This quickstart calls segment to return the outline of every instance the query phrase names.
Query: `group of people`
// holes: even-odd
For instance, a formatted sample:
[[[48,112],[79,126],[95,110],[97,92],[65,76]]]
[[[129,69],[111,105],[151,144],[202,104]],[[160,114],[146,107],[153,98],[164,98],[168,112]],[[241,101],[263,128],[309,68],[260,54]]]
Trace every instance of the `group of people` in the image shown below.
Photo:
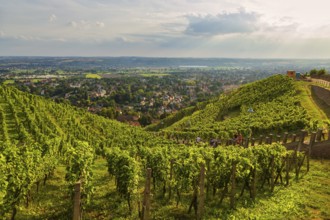
[[[233,144],[236,144],[241,145],[243,142],[243,137],[241,133],[239,132],[237,133],[236,133],[232,139],[231,138]],[[217,147],[221,142],[220,140],[213,138],[209,142],[212,147]],[[201,136],[200,138],[199,135],[196,139],[196,143],[198,143],[202,142]]]
[[[210,140],[210,145],[214,147],[216,147],[221,143],[220,140],[213,138]],[[198,143],[202,142],[202,141],[201,137],[197,137],[196,139],[196,143]]]

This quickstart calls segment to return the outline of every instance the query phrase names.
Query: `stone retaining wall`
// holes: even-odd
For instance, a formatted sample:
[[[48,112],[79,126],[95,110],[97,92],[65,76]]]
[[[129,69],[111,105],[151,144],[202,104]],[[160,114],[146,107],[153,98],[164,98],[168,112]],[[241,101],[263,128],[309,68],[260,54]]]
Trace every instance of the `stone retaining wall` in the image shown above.
[[[328,90],[324,88],[318,86],[314,86],[314,84],[311,88],[312,94],[314,94],[319,98],[325,102],[329,107],[330,109],[330,90]]]

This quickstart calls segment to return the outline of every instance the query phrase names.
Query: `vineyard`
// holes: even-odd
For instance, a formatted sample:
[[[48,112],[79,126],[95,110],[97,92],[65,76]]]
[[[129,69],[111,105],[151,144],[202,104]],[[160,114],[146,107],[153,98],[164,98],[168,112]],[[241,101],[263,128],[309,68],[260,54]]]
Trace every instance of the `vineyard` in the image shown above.
[[[175,219],[230,218],[230,211],[254,205],[262,196],[274,194],[279,188],[290,188],[292,182],[299,181],[309,170],[309,161],[306,165],[307,153],[296,150],[288,150],[279,143],[260,143],[252,147],[234,146],[230,144],[215,148],[206,143],[178,143],[178,138],[193,140],[198,136],[204,139],[213,138],[229,139],[238,129],[246,137],[251,137],[272,131],[279,132],[313,128],[305,111],[295,97],[293,82],[282,76],[276,76],[244,86],[228,95],[224,95],[214,102],[204,103],[180,116],[161,131],[151,132],[97,116],[66,104],[57,104],[50,100],[24,93],[12,87],[0,86],[0,177],[0,215],[5,219],[69,219],[73,219],[114,219],[118,218],[139,219],[159,219],[170,218]],[[41,208],[43,217],[34,211],[35,203],[56,179],[61,186],[58,193],[62,196],[53,203],[63,204],[58,210],[50,204]]]
[[[301,105],[296,93],[292,80],[282,75],[277,75],[243,86],[229,94],[220,96],[218,100],[213,100],[205,106],[200,106],[178,121],[169,123],[167,119],[161,122],[162,126],[161,133],[170,136],[180,136],[180,138],[191,138],[197,135],[207,140],[212,138],[227,139],[232,138],[236,132],[240,132],[246,137],[256,136],[261,134],[270,133],[279,133],[287,131],[296,131],[309,126],[309,118],[305,110]],[[146,128],[149,130],[159,130],[159,125],[153,125]]]
[[[45,183],[59,163],[66,164],[66,178],[69,189],[73,189],[73,184],[79,180],[83,182],[83,192],[87,202],[93,189],[90,181],[92,177],[91,166],[97,155],[103,155],[106,148],[118,147],[124,150],[137,150],[143,147],[151,146],[155,140],[160,147],[167,142],[136,128],[132,128],[115,121],[109,121],[86,112],[67,105],[61,105],[45,99],[23,93],[13,88],[1,87],[0,95],[1,127],[1,175],[1,189],[0,198],[1,216],[5,216],[7,212],[12,212],[12,216],[16,215],[18,205],[24,201],[29,206],[31,190],[35,184],[38,189],[41,182]]]

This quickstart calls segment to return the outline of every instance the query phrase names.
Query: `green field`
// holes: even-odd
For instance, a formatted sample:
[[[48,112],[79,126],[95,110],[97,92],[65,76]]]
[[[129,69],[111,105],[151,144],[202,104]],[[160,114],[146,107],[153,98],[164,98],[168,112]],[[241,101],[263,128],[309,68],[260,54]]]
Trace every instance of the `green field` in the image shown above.
[[[303,176],[303,178],[298,181],[293,182],[289,187],[280,187],[271,195],[264,195],[254,204],[247,208],[239,208],[227,217],[230,219],[297,219],[330,219],[330,177],[330,160],[313,160],[311,163],[311,171]]]
[[[329,219],[330,217],[330,178],[330,160],[321,161],[312,159],[310,172],[304,174],[303,178],[298,181],[294,181],[287,187],[282,186],[277,188],[273,193],[266,192],[258,196],[256,203],[252,203],[247,200],[240,203],[235,210],[231,210],[223,206],[219,208],[211,197],[207,202],[208,206],[206,213],[205,219],[275,219]],[[65,166],[59,166],[55,171],[53,177],[47,182],[45,186],[41,186],[40,191],[34,196],[33,201],[28,208],[21,206],[21,210],[18,212],[17,219],[66,219],[70,211],[70,198],[67,197],[67,186],[64,180],[65,174]],[[106,170],[106,161],[99,157],[93,167],[93,171],[94,175],[93,179],[94,191],[93,199],[84,212],[84,219],[121,219],[137,219],[136,215],[128,215],[127,210],[127,206],[121,197],[115,193],[115,186],[114,179],[110,177]],[[157,220],[160,215],[162,219],[175,219],[175,217],[182,219],[193,219],[193,215],[186,214],[188,207],[180,204],[177,208],[175,204],[164,206],[158,203],[152,203],[151,210],[152,216]]]
[[[5,80],[3,83],[4,85],[13,84],[16,82],[13,80]]]
[[[155,77],[156,76],[161,77],[170,75],[171,74],[161,73],[143,73],[138,75],[141,75],[139,76],[148,77]]]
[[[85,75],[86,78],[93,79],[101,79],[102,78],[99,74],[95,74],[89,73]]]

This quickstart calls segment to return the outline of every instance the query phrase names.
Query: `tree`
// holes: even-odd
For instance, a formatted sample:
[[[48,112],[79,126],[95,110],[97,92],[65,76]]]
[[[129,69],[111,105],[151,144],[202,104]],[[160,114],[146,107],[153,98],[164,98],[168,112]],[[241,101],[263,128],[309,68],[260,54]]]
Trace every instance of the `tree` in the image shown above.
[[[141,125],[142,127],[143,125],[143,127],[148,125],[152,123],[152,119],[150,115],[148,114],[144,115],[142,115],[142,117],[138,120]]]
[[[115,109],[110,107],[108,108],[102,108],[102,110],[98,113],[101,115],[108,118],[113,119],[115,118]]]
[[[309,76],[314,76],[318,74],[318,70],[316,69],[312,69],[309,74],[311,75]]]
[[[317,74],[317,75],[321,76],[326,75],[326,71],[325,68],[323,68],[319,70]]]

